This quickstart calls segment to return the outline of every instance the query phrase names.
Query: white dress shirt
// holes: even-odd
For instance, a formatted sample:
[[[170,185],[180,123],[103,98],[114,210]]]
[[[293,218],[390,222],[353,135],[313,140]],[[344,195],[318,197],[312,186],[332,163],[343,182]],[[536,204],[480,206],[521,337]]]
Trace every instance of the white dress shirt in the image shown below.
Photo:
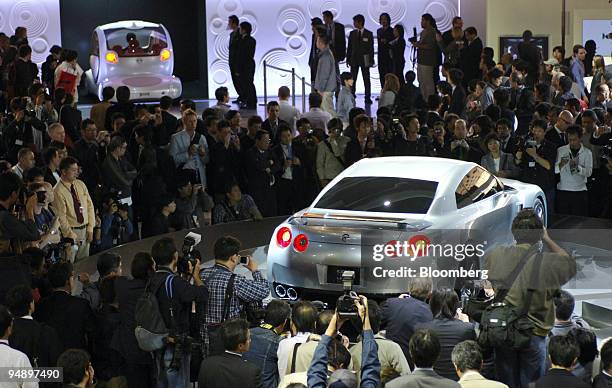
[[[591,151],[587,148],[581,145],[580,149],[577,156],[573,157],[569,145],[558,147],[557,152],[557,159],[555,165],[555,173],[560,175],[560,181],[557,185],[557,189],[561,191],[586,191],[587,189],[586,183],[589,176],[591,176],[593,168],[593,159]],[[572,168],[569,161],[574,160],[578,163],[575,168]],[[560,166],[563,159],[569,160],[562,168]]]
[[[0,339],[0,367],[3,368],[33,368],[32,367],[28,358],[24,353],[10,347],[7,340]],[[37,382],[25,382],[21,383],[17,382],[0,382],[0,388],[34,388],[39,386]]]
[[[285,159],[289,160],[293,160],[293,150],[291,145],[289,145],[281,144],[281,148],[285,157]],[[283,171],[282,178],[285,179],[292,180],[292,167],[290,166]]]
[[[279,100],[279,108],[280,106],[279,116],[280,120],[287,122],[295,134],[296,128],[296,123],[298,119],[300,119],[301,115],[300,111],[295,107],[290,104],[289,101],[283,100]]]
[[[295,336],[283,339],[280,341],[277,352],[278,363],[279,377],[281,378],[285,376],[288,364],[289,358],[292,357],[293,351],[295,344],[302,344],[306,342],[308,338],[311,333],[306,332],[298,332]]]

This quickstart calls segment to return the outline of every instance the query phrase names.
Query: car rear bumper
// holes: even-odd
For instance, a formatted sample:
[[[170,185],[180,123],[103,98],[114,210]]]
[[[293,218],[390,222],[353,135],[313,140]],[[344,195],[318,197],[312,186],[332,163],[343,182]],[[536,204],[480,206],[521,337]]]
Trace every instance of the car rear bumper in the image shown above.
[[[120,86],[127,86],[130,90],[130,99],[142,101],[147,100],[158,100],[164,96],[168,96],[174,99],[179,98],[182,93],[182,82],[178,77],[172,76],[148,75],[134,75],[127,77],[108,79],[101,82],[98,90],[100,95],[102,89],[108,85],[116,89]]]

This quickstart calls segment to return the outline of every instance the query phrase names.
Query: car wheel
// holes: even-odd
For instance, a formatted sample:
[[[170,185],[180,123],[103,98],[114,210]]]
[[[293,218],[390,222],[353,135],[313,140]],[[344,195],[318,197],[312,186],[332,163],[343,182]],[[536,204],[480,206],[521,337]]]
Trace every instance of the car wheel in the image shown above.
[[[533,207],[535,214],[539,216],[542,220],[543,223],[546,227],[547,223],[547,215],[546,208],[542,200],[538,197],[534,202]]]

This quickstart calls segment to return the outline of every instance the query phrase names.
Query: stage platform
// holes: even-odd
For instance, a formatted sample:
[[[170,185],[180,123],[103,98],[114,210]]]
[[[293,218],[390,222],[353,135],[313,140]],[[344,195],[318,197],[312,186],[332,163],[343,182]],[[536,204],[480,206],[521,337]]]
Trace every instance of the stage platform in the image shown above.
[[[597,330],[599,339],[612,336],[612,237],[612,220],[569,216],[558,216],[552,215],[549,227],[550,236],[565,249],[576,257],[578,272],[575,278],[563,286],[576,297],[575,313],[582,316]],[[274,230],[286,217],[275,217],[256,222],[252,221],[215,225],[191,230],[202,235],[202,241],[196,248],[201,252],[204,259],[203,267],[213,265],[213,255],[212,246],[214,241],[221,236],[232,235],[242,241],[244,254],[252,254],[262,272],[266,275],[267,247]],[[131,260],[135,253],[142,251],[149,251],[154,242],[162,236],[158,236],[115,247],[111,251],[122,255],[123,274],[129,275]],[[86,272],[92,275],[92,279],[97,279],[96,266],[97,254],[76,264],[75,273]],[[185,230],[168,234],[163,236],[173,238],[180,249],[183,239],[190,230]],[[239,266],[237,273],[250,276],[247,269]],[[310,300],[317,295],[308,295]],[[329,297],[321,295],[321,300]]]

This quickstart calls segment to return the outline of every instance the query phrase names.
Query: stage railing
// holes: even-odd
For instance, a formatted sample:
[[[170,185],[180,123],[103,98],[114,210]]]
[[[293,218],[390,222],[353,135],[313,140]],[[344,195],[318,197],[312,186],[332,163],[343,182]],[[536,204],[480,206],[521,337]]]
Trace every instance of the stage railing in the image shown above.
[[[267,106],[268,101],[267,78],[267,69],[269,68],[280,72],[287,73],[291,74],[291,84],[292,106],[296,106],[296,78],[298,78],[301,82],[302,108],[303,113],[306,109],[306,86],[311,87],[313,86],[309,83],[307,83],[305,77],[299,77],[296,73],[294,68],[289,69],[285,69],[268,64],[265,60],[263,63],[264,93],[264,106]]]

